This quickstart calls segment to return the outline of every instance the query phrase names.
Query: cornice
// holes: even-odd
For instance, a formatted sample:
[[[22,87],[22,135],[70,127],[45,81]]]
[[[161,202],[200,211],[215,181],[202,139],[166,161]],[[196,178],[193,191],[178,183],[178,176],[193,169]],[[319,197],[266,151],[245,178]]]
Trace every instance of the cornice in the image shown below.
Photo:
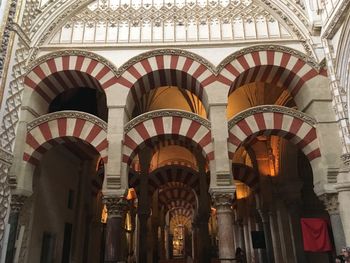
[[[84,50],[76,49],[73,49],[69,50],[59,50],[42,56],[36,59],[29,64],[27,68],[27,74],[33,69],[37,66],[41,64],[50,59],[51,59],[63,56],[83,56],[97,61],[105,65],[110,68],[110,69],[116,76],[118,73],[118,71],[114,64],[105,58],[95,53]]]
[[[300,59],[316,70],[318,71],[322,68],[321,67],[316,61],[314,58],[301,52],[291,48],[285,46],[275,45],[269,44],[271,45],[256,45],[245,48],[237,51],[228,56],[218,65],[216,70],[219,72],[228,64],[239,57],[253,52],[262,51],[273,51],[287,53]]]
[[[337,31],[341,25],[341,23],[343,19],[348,13],[347,11],[350,7],[350,1],[348,0],[344,0],[339,2],[337,7],[336,7],[332,13],[332,14],[328,19],[326,23],[323,27],[324,29],[321,35],[321,38],[329,39],[333,38],[334,35]]]
[[[125,134],[126,133],[127,133],[136,126],[141,123],[154,118],[161,117],[179,117],[189,119],[198,122],[209,130],[211,129],[211,125],[209,121],[205,119],[194,113],[178,110],[157,110],[149,112],[148,112],[138,116],[127,123],[124,127]]]
[[[36,127],[44,123],[48,122],[52,120],[63,118],[67,118],[82,119],[88,121],[97,125],[107,132],[107,123],[95,116],[84,112],[74,111],[63,111],[59,112],[56,112],[44,115],[34,120],[27,124],[27,128],[28,132],[35,128]]]
[[[261,106],[253,107],[243,111],[237,114],[232,118],[229,120],[228,125],[229,130],[236,124],[242,120],[248,117],[258,113],[280,113],[288,115],[302,120],[302,121],[307,123],[312,126],[315,126],[317,122],[315,119],[304,113],[293,109],[281,106],[273,105],[263,105]]]

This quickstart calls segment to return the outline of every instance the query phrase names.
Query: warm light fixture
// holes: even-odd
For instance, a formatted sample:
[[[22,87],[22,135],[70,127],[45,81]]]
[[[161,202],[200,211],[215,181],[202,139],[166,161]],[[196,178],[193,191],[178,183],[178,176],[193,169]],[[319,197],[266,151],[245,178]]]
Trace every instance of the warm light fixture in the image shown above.
[[[235,181],[236,191],[236,195],[237,199],[241,199],[246,198],[250,195],[251,192],[250,187],[243,183],[239,181]]]
[[[137,198],[137,196],[136,192],[134,188],[130,188],[129,187],[128,192],[126,199],[129,200],[133,200]]]
[[[107,223],[108,215],[107,209],[106,205],[104,205],[102,210],[101,217],[101,223],[105,223],[103,224]]]

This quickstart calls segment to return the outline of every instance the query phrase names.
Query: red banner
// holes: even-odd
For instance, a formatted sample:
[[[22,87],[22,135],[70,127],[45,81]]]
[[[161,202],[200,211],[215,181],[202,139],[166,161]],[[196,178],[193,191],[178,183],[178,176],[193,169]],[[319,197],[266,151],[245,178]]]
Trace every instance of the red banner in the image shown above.
[[[326,219],[318,218],[301,218],[301,225],[303,237],[304,247],[304,251],[313,252],[324,252],[331,251],[332,249],[331,241],[330,241],[328,229],[328,222]]]

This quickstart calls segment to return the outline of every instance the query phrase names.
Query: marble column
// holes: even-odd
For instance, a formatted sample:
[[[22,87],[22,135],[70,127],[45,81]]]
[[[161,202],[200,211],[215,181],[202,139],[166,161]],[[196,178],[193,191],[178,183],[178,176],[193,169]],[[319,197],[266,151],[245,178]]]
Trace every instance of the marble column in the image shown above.
[[[342,160],[344,163],[345,167],[342,168],[337,177],[337,183],[335,186],[337,193],[338,191],[339,212],[341,219],[344,232],[345,240],[347,246],[350,246],[350,211],[349,207],[350,193],[350,181],[349,177],[350,173],[350,154],[345,154],[341,156]]]
[[[269,218],[271,234],[273,249],[274,258],[275,262],[283,262],[283,259],[281,251],[281,242],[279,234],[279,229],[277,220],[277,216],[276,211],[272,210],[273,211],[269,211]]]
[[[336,193],[330,193],[328,194],[324,194],[320,196],[319,197],[319,198],[323,203],[330,217],[331,225],[336,251],[338,253],[340,252],[342,247],[346,246],[345,237],[343,227],[339,212],[338,194]]]
[[[294,252],[296,258],[298,263],[303,263],[307,262],[306,260],[305,253],[303,247],[302,233],[301,229],[300,216],[300,203],[297,201],[293,202],[290,202],[287,204],[289,213],[289,223],[293,242]]]
[[[127,260],[123,252],[122,243],[125,238],[123,235],[125,235],[125,232],[123,219],[128,207],[126,199],[121,197],[120,198],[109,196],[104,196],[103,201],[106,205],[108,213],[108,216],[106,230],[105,258],[105,263],[114,263],[121,262]]]
[[[218,230],[219,254],[219,258],[221,259],[220,263],[231,263],[235,256],[234,245],[234,241],[232,227],[232,212],[231,205],[232,203],[233,193],[229,192],[213,192],[212,196],[216,210]]]
[[[268,213],[269,212],[265,211],[259,209],[258,211],[260,215],[262,221],[264,233],[266,247],[266,251],[268,263],[274,263],[274,256],[273,252],[272,239],[271,235],[269,218]]]
[[[25,201],[27,197],[22,195],[12,195],[11,197],[11,201],[10,205],[11,209],[9,217],[10,230],[8,240],[5,263],[13,263],[16,248],[15,247],[17,232],[19,215]]]

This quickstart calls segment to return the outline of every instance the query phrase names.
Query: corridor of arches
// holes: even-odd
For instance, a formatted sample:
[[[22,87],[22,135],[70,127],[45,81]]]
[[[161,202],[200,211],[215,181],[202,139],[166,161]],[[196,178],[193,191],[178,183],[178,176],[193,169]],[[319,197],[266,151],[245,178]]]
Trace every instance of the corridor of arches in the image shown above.
[[[29,99],[24,107],[23,122],[25,126],[22,163],[20,173],[24,175],[16,187],[34,194],[25,200],[22,213],[10,219],[27,228],[18,228],[28,263],[49,262],[54,258],[59,262],[114,262],[164,263],[169,262],[238,262],[237,248],[243,249],[246,262],[276,263],[309,262],[327,262],[331,253],[309,253],[304,251],[300,219],[305,218],[317,218],[333,223],[322,200],[314,190],[319,177],[321,155],[315,119],[301,111],[308,93],[307,79],[280,65],[246,67],[238,74],[232,68],[237,61],[228,64],[216,75],[197,61],[182,57],[182,70],[175,64],[181,59],[171,56],[133,62],[126,71],[115,76],[103,65],[89,59],[82,63],[89,73],[76,69],[78,61],[85,61],[82,56],[78,58],[65,57],[62,61],[70,60],[69,68],[46,75],[42,68],[55,62],[51,58],[31,70],[25,79]],[[309,78],[318,76],[317,72],[299,58],[298,67],[302,64],[310,71]],[[161,59],[172,61],[170,68],[157,69]],[[16,257],[15,245],[9,242],[8,258]],[[142,65],[148,69],[136,72]],[[276,56],[292,56],[276,52]],[[328,236],[333,241],[331,229]],[[119,97],[114,94],[121,90]]]

